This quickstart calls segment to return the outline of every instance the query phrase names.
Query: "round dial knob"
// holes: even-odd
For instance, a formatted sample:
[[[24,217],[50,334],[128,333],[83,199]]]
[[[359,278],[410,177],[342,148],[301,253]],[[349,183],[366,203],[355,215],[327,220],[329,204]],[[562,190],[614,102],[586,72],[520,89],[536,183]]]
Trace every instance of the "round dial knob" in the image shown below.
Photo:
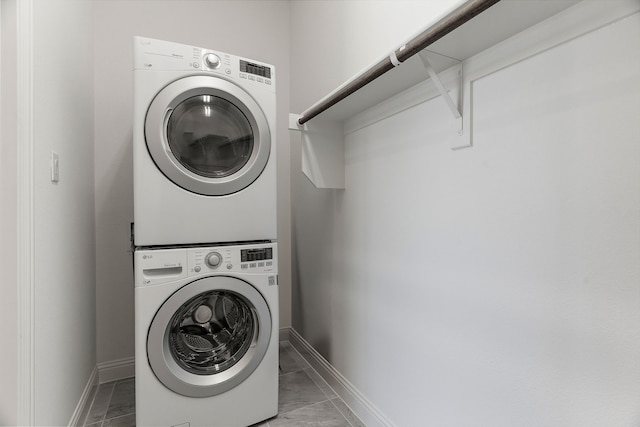
[[[222,261],[222,257],[219,253],[215,252],[211,252],[206,256],[205,261],[207,265],[208,265],[212,268],[216,268],[220,265]]]
[[[216,55],[212,53],[209,53],[204,56],[204,61],[206,65],[210,68],[217,68],[220,66],[221,62],[220,58]]]

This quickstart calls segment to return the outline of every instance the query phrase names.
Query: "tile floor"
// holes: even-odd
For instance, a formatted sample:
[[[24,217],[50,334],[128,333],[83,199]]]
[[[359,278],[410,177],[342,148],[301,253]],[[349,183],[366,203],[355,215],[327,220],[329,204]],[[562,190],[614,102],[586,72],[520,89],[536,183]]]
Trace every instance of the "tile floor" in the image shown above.
[[[252,426],[253,427],[365,427],[364,425],[296,350],[287,342],[281,342],[280,347],[279,408],[279,413],[277,417]],[[135,378],[129,378],[99,385],[83,423],[87,427],[135,427]]]

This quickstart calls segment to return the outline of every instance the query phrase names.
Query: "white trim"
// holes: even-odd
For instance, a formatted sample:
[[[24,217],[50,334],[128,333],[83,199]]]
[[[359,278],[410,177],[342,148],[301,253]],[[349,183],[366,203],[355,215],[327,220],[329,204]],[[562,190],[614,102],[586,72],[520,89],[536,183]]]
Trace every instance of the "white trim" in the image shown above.
[[[372,403],[352,384],[304,339],[294,329],[290,329],[290,343],[307,361],[317,372],[333,389],[358,418],[368,427],[396,427],[393,423],[385,417],[381,411]]]
[[[101,384],[122,379],[130,378],[135,376],[135,357],[124,358],[110,361],[98,363],[97,367],[99,382]]]
[[[472,81],[476,80],[522,61],[616,22],[640,11],[640,3],[636,0],[616,0],[615,2],[601,1],[583,1],[539,23],[520,33],[501,42],[470,58],[465,61],[465,72]]]
[[[35,282],[34,267],[34,224],[33,149],[34,144],[33,127],[34,120],[33,79],[33,0],[17,1],[17,111],[18,115],[17,132],[17,171],[18,193],[17,219],[18,223],[17,238],[18,271],[17,276],[19,341],[18,354],[18,425],[35,425],[35,407],[34,400],[35,388],[34,301]]]
[[[95,392],[98,389],[93,387],[98,384],[98,371],[96,366],[94,368],[85,387],[69,423],[69,426],[83,426],[85,420],[80,418],[84,415],[85,416],[90,408]]]
[[[2,8],[0,4],[0,46],[2,45]],[[0,49],[0,82],[2,81],[2,51],[1,46]],[[2,147],[2,132],[0,132],[0,147]],[[2,85],[0,84],[0,99],[2,99]],[[2,113],[1,102],[0,105],[0,120],[2,117]],[[0,157],[2,154],[2,151],[0,148]],[[0,158],[0,165],[2,161],[1,156]]]
[[[640,3],[636,0],[619,0],[615,2],[583,1],[477,54],[463,62],[464,70],[462,89],[462,111],[464,135],[472,144],[472,103],[473,83],[479,79],[577,38],[631,16],[640,10]],[[344,122],[344,135],[348,135],[370,125],[437,97],[439,93],[432,81],[428,79],[413,86],[388,99],[353,116]],[[456,87],[456,65],[440,73],[441,80],[449,87]]]
[[[285,328],[280,328],[279,333],[279,342],[286,342],[290,340],[290,334],[291,328],[289,327],[283,327]]]
[[[559,13],[524,31],[489,48],[465,61],[465,74],[462,87],[463,93],[463,125],[465,130],[469,135],[471,145],[473,138],[473,97],[474,83],[482,78],[537,55],[560,46],[566,43],[633,15],[640,10],[640,3],[635,0],[622,0],[613,2],[584,1]]]

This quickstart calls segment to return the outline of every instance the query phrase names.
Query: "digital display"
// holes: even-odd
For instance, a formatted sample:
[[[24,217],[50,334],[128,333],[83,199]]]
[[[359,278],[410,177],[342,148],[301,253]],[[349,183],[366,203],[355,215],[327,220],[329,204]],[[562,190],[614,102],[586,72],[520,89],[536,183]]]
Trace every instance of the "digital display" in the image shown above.
[[[263,77],[269,79],[271,78],[271,69],[268,67],[248,62],[240,59],[240,72],[252,74]]]
[[[273,259],[273,248],[261,248],[259,249],[247,249],[241,250],[241,262],[248,262],[265,260],[269,260]]]

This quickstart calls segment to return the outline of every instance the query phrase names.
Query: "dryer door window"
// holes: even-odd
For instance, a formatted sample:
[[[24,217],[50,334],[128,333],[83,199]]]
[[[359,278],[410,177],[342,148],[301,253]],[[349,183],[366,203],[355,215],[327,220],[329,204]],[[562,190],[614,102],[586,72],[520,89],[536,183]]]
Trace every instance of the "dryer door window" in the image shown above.
[[[147,344],[148,360],[155,375],[164,385],[175,392],[192,397],[204,397],[217,395],[233,388],[249,377],[263,359],[271,338],[271,316],[267,303],[259,292],[247,282],[233,277],[217,276],[201,279],[184,286],[166,300],[156,314],[149,329]]]
[[[223,98],[209,95],[199,95],[187,99],[178,105],[169,116],[167,127],[167,140],[171,151],[179,163],[190,171],[198,175],[209,178],[223,178],[235,174],[245,166],[249,159],[253,150],[254,142],[254,136],[250,123],[239,108]]]
[[[210,196],[220,196],[238,192],[252,184],[261,174],[268,162],[271,149],[271,135],[266,117],[258,104],[248,93],[231,82],[213,76],[190,76],[172,82],[160,91],[151,102],[145,120],[145,138],[148,150],[153,160],[162,173],[175,184],[190,192]]]

